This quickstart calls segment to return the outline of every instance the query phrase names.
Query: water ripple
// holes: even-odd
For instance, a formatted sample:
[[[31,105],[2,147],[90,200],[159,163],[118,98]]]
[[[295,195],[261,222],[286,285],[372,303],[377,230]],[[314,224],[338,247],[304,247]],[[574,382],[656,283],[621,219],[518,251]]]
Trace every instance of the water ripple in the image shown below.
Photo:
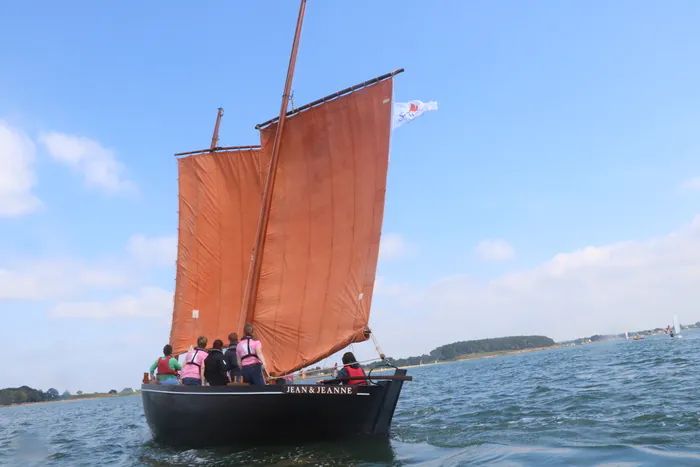
[[[312,465],[337,466],[441,466],[488,465],[511,466],[569,465],[612,466],[700,465],[700,411],[697,407],[696,387],[700,374],[700,333],[688,332],[681,341],[659,336],[639,341],[618,341],[411,369],[415,381],[406,385],[396,412],[391,440],[382,442],[353,441],[258,449],[176,450],[151,442],[139,396],[15,407],[0,409],[0,465],[90,466],[95,465],[156,466],[222,466],[245,465],[286,467]]]

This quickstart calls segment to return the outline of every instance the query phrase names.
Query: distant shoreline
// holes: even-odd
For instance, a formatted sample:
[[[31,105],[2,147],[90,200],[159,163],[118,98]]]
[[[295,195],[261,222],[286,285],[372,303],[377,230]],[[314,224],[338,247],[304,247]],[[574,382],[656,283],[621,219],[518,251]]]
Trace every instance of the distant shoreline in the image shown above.
[[[434,361],[420,365],[397,366],[401,369],[407,369],[453,363],[462,361],[471,360],[490,358],[502,356],[519,354],[531,352],[550,350],[565,347],[564,345],[558,344],[550,346],[513,350],[486,352],[464,355],[454,359],[439,361]],[[390,371],[393,368],[378,368],[372,372]]]
[[[140,391],[133,391],[135,392],[122,394],[121,393],[113,394],[103,393],[84,395],[76,396],[72,396],[68,398],[61,398],[54,400],[32,402],[16,403],[0,406],[0,409],[9,407],[41,405],[46,404],[57,403],[72,402],[97,399],[108,398],[132,396],[140,394]]]

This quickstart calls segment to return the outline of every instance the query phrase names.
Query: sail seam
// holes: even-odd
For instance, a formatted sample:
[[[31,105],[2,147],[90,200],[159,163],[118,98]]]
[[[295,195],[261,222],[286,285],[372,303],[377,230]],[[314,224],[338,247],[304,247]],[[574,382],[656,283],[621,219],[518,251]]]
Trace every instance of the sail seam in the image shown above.
[[[353,140],[351,140],[352,148],[352,159],[351,157],[352,164],[353,178],[356,183],[353,184],[353,219],[352,238],[353,256],[355,253],[357,234],[357,204],[358,206],[357,198],[357,179],[356,181],[357,173],[357,151]],[[353,298],[357,302],[358,295],[362,291],[352,290]],[[357,306],[353,317],[352,318],[353,322],[352,326],[354,330],[354,323],[357,319]],[[349,125],[352,134],[352,131],[354,119],[350,118],[349,121]],[[348,266],[349,272],[352,272],[353,257],[351,260]],[[340,320],[338,320],[336,331],[337,335],[340,328]],[[353,113],[357,111],[357,106],[355,105],[352,109]],[[363,282],[360,278],[359,283]]]
[[[182,267],[180,259],[182,253],[181,234],[182,225],[180,225],[180,219],[182,208],[184,203],[181,191],[178,191],[178,238],[177,249],[176,264],[175,283],[173,301],[173,316],[175,316],[178,305],[178,294],[181,290],[182,284],[181,274]],[[174,318],[173,320],[170,331],[169,342],[174,348],[176,343],[174,337],[175,333]],[[181,182],[181,162],[176,162],[178,170],[178,187]]]
[[[199,298],[201,278],[200,275],[200,251],[202,247],[201,241],[197,236],[199,222],[202,215],[201,208],[201,199],[203,187],[200,160],[196,160],[196,177],[198,186],[197,191],[197,214],[194,225],[195,237],[196,261],[195,261],[197,281],[195,287],[195,305],[199,310]],[[196,328],[194,317],[190,315],[190,320],[193,328]],[[196,335],[196,332],[191,333]]]
[[[217,327],[217,334],[220,334],[222,327],[222,319],[224,314],[222,308],[222,278],[224,277],[223,264],[222,224],[222,215],[221,204],[217,203],[217,216],[218,228],[217,232],[218,240],[218,246],[219,280],[218,279],[217,310],[218,314]],[[216,199],[220,200],[221,199],[221,189],[220,191],[222,181],[220,177],[216,181]],[[239,191],[238,195],[239,201],[242,194],[240,190],[240,184],[235,188]]]
[[[296,353],[299,354],[301,337],[303,332],[308,332],[308,330],[303,330],[301,325],[303,318],[308,288],[308,282],[309,272],[311,265],[311,261],[307,261],[305,272],[305,277],[304,286],[301,298],[301,303],[302,309],[298,317],[297,324],[297,328],[299,331],[297,334]],[[311,202],[312,196],[308,196],[307,208],[309,212],[307,226],[309,232],[309,236],[307,244],[307,254],[311,259],[311,242],[312,222],[311,215],[312,209]],[[305,171],[307,182],[313,180],[313,176],[309,173],[311,169],[308,158],[304,157],[303,160],[305,167]],[[313,129],[315,128],[316,118],[316,114],[312,113],[311,116],[311,124],[308,126]],[[318,339],[320,335],[319,330],[315,330],[314,333]],[[310,183],[307,183],[307,189],[310,189]],[[300,356],[303,361],[303,355]],[[285,244],[285,252],[287,251]]]
[[[329,306],[328,300],[329,294],[329,284],[331,280],[333,268],[334,254],[335,222],[335,189],[336,187],[333,166],[333,158],[332,148],[329,138],[325,138],[326,152],[326,160],[330,168],[330,176],[331,180],[330,187],[330,212],[332,213],[330,217],[330,251],[331,253],[328,261],[326,273],[326,283],[323,301],[323,306],[324,310],[328,310]],[[321,316],[316,333],[317,345],[323,334],[324,323],[327,313],[324,312]],[[324,125],[328,136],[333,130],[332,125],[332,121],[327,114],[324,119]],[[311,118],[316,121],[316,114]]]
[[[241,319],[243,312],[241,308],[244,300],[245,288],[247,281],[247,277],[249,273],[245,275],[247,264],[249,272],[250,267],[250,263],[241,261],[239,265],[241,276],[244,279],[241,284],[244,288],[241,292],[241,302],[238,307],[238,312],[239,316],[235,328],[232,332],[242,332]],[[243,182],[242,178],[245,177],[246,172],[244,170],[243,173],[238,172],[237,189],[239,189],[238,204],[239,206],[238,211],[239,225],[244,226],[243,211],[243,201],[240,187]],[[240,258],[245,258],[244,239],[244,235],[239,235],[239,245],[238,247]],[[255,156],[251,151],[251,156],[253,156],[253,163],[255,168]],[[257,177],[257,169],[255,173]]]

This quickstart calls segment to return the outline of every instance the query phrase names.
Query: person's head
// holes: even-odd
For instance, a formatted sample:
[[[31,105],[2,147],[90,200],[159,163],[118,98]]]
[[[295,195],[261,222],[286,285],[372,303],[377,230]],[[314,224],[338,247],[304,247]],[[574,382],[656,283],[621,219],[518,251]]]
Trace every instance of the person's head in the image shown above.
[[[218,339],[216,339],[213,343],[213,348],[216,349],[220,349],[223,347],[223,343],[222,340]]]
[[[342,361],[344,365],[350,365],[356,363],[357,363],[354,354],[351,352],[346,352],[342,357]]]
[[[172,355],[172,346],[168,344],[166,344],[163,349],[163,355],[167,357]]]
[[[204,336],[200,336],[197,340],[197,347],[202,348],[206,348],[207,342],[208,344],[208,339]]]
[[[252,336],[254,331],[253,325],[248,323],[244,325],[244,334],[250,336]]]
[[[237,343],[238,341],[238,337],[237,333],[233,332],[228,335],[228,339],[230,344]]]

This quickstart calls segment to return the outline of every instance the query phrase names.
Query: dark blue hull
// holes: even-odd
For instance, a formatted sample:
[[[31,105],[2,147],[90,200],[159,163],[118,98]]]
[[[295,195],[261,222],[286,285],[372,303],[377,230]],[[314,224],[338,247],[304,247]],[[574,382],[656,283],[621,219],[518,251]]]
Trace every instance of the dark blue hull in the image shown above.
[[[304,442],[360,436],[387,437],[393,416],[403,384],[402,380],[380,381],[377,385],[354,387],[351,392],[349,386],[291,385],[286,390],[284,386],[174,386],[143,384],[141,388],[146,419],[156,441],[175,446],[197,447],[262,444],[291,441]],[[396,370],[395,376],[404,376],[407,370]]]

